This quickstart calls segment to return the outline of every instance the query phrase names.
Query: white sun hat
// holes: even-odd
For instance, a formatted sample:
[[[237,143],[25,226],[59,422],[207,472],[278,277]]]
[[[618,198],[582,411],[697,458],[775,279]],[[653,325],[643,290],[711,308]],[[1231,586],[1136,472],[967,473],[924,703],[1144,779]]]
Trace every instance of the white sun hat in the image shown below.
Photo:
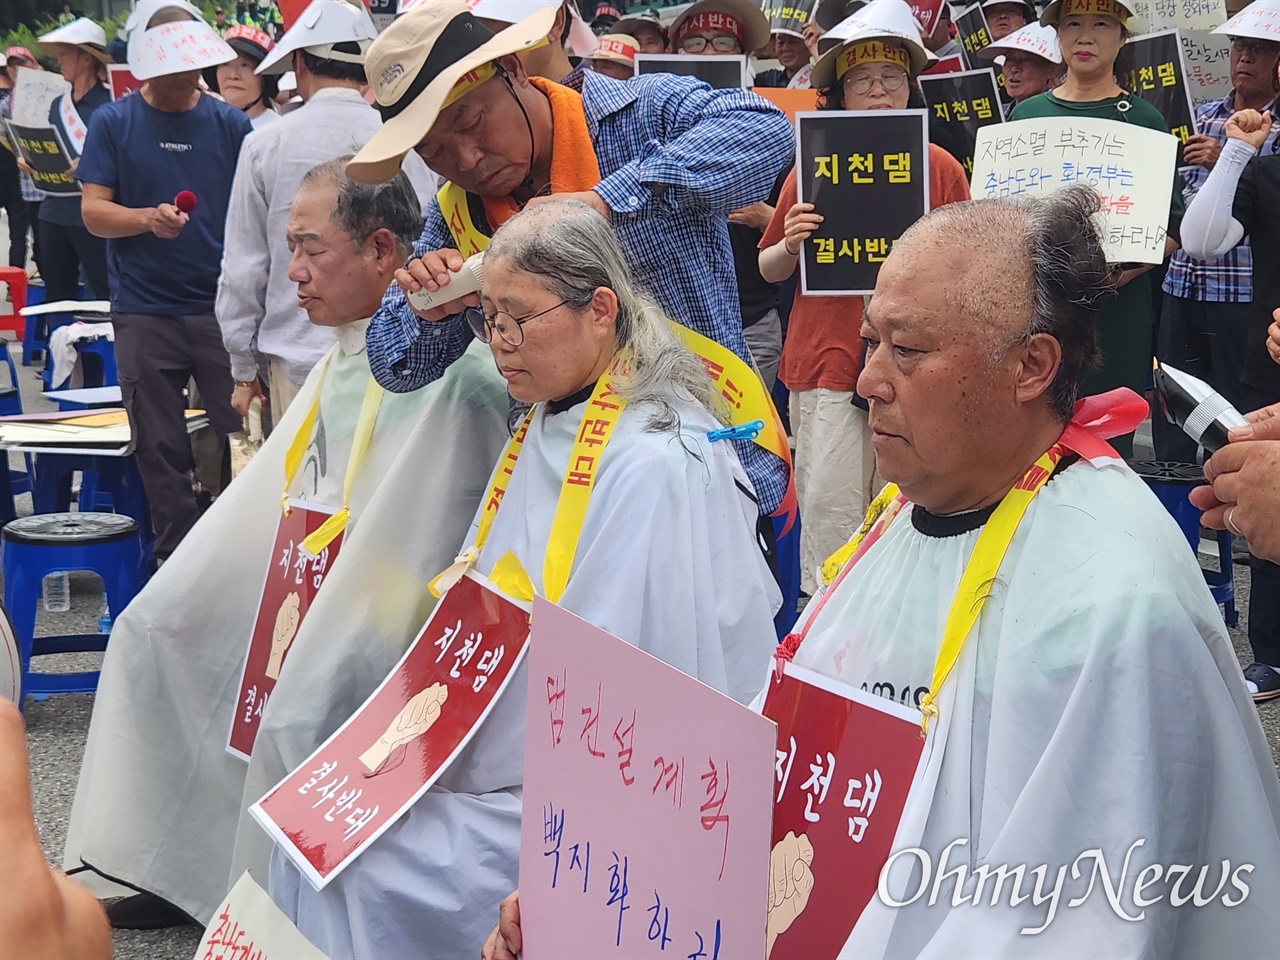
[[[1029,53],[1055,64],[1062,64],[1063,60],[1056,32],[1053,28],[1033,22],[1017,30],[998,41],[994,41],[979,51],[978,55],[984,59],[991,60],[1010,52],[1019,51]]]

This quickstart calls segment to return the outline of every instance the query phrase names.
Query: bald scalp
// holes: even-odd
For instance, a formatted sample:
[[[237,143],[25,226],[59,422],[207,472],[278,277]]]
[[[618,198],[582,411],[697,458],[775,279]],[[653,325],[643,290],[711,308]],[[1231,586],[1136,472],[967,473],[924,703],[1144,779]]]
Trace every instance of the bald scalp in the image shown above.
[[[1061,347],[1062,360],[1051,389],[1051,402],[1060,419],[1070,419],[1083,377],[1100,362],[1096,321],[1101,308],[1116,292],[1094,217],[1100,208],[1097,194],[1090,188],[1079,184],[1039,198],[1002,198],[967,201],[938,207],[912,226],[894,246],[894,253],[915,251],[917,243],[926,269],[948,279],[947,295],[962,322],[990,332],[998,349],[1039,334],[1053,336]]]

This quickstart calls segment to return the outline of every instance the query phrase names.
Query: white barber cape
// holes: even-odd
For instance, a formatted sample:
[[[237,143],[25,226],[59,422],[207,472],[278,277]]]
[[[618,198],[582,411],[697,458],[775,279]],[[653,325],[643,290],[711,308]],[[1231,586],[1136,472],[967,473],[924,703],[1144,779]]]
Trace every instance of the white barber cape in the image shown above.
[[[486,347],[477,343],[441,379],[421,391],[384,395],[368,451],[357,472],[344,544],[295,639],[262,719],[251,765],[224,753],[244,660],[281,513],[285,453],[313,402],[326,361],[317,366],[276,431],[115,623],[103,667],[64,856],[66,870],[89,864],[102,874],[163,897],[205,923],[245,867],[265,886],[271,841],[244,811],[331,733],[369,695],[405,650],[434,601],[425,584],[456,555],[506,434],[507,398]],[[330,353],[314,437],[291,492],[300,498],[338,508],[358,411],[371,374],[364,348],[365,321],[338,328],[339,342]],[[101,896],[122,893],[87,871],[77,876]]]
[[[1074,462],[1049,481],[1032,501],[1012,541],[989,599],[937,699],[931,754],[903,814],[893,850],[922,848],[933,870],[918,901],[896,909],[872,897],[840,957],[1274,957],[1280,922],[1280,789],[1270,752],[1224,626],[1187,542],[1159,502],[1125,464],[1109,459]],[[928,689],[947,613],[987,512],[937,517],[908,504],[845,578],[819,613],[794,662],[913,707]],[[1199,894],[1212,905],[1171,907],[1165,875],[1144,890],[1146,918],[1132,923],[1117,917],[1088,853],[1072,878],[1077,857],[1100,847],[1122,910],[1132,918],[1144,911],[1133,903],[1134,880],[1147,865],[1192,865],[1178,895],[1189,895],[1207,864]],[[1049,865],[1042,891],[1051,892],[1061,866],[1067,867],[1055,916],[1043,933],[1020,935],[1045,924],[1049,900],[1010,906],[1010,879],[996,907],[990,906],[995,879],[987,880],[980,907],[973,905],[974,867],[1026,866],[1019,894],[1035,893],[1034,867]],[[922,884],[919,856],[902,856],[889,873],[892,900],[908,900]],[[1221,870],[1224,858],[1250,890],[1243,904],[1228,908],[1242,894]],[[956,866],[966,867],[958,895],[970,900],[953,907]],[[928,905],[940,872],[947,871],[934,902]]]
[[[647,431],[648,410],[632,405],[622,413],[603,455],[568,584],[559,601],[564,608],[743,702],[751,697],[776,642],[771,618],[781,598],[755,539],[757,507],[740,489],[750,486],[728,442],[708,442],[706,432],[720,426],[702,408],[674,399],[680,433]],[[498,901],[517,886],[527,665],[520,670],[469,746],[407,813],[322,891],[317,893],[278,847],[271,862],[271,896],[306,936],[331,958],[473,958],[494,923]],[[515,552],[540,594],[544,554],[569,457],[585,405],[586,397],[573,408],[557,413],[536,412],[477,567],[486,574],[507,551]]]

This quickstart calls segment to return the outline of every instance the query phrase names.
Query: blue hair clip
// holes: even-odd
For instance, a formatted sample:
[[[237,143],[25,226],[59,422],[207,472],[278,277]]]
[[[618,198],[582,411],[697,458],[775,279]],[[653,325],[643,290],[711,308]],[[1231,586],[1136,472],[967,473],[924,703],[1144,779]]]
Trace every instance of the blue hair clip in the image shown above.
[[[709,441],[727,440],[753,440],[757,438],[766,426],[763,420],[756,420],[746,423],[709,431],[707,435]]]

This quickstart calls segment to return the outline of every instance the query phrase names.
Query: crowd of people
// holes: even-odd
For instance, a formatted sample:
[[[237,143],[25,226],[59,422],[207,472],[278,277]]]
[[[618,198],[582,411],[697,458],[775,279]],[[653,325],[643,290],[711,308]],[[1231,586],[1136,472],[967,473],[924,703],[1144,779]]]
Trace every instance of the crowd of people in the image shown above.
[[[150,509],[158,569],[112,627],[62,864],[84,888],[46,870],[32,846],[16,721],[0,713],[1,835],[21,856],[23,898],[0,904],[0,936],[44,937],[49,956],[107,956],[110,947],[82,888],[108,899],[112,926],[142,929],[210,920],[231,884],[248,870],[301,932],[329,957],[517,957],[526,668],[435,783],[322,890],[248,812],[353,714],[397,664],[443,590],[467,570],[541,596],[755,710],[783,660],[919,712],[931,746],[906,804],[897,844],[934,853],[963,836],[974,863],[1067,865],[1093,847],[1118,863],[1141,841],[1138,866],[1250,864],[1245,898],[1131,899],[1142,923],[1100,898],[1027,939],[1042,914],[1040,895],[996,912],[923,899],[897,910],[873,899],[849,934],[846,955],[1269,955],[1280,927],[1280,783],[1253,703],[1280,697],[1280,269],[1259,251],[1280,243],[1280,2],[1257,0],[1229,23],[1231,93],[1202,107],[1171,186],[1164,265],[1107,263],[1094,191],[1075,185],[1039,199],[971,200],[968,175],[947,144],[928,143],[928,213],[891,245],[870,299],[805,294],[796,281],[804,245],[825,222],[814,202],[800,202],[794,127],[784,112],[756,93],[662,72],[634,75],[637,54],[738,55],[777,62],[754,85],[815,91],[818,109],[854,112],[921,108],[920,75],[958,50],[946,2],[927,31],[904,0],[820,0],[804,29],[777,31],[753,0],[697,0],[674,18],[600,11],[589,25],[573,0],[417,0],[380,33],[365,9],[341,0],[314,0],[288,27],[254,3],[207,23],[187,0],[139,0],[128,24],[128,65],[142,88],[113,102],[103,84],[107,47],[101,26],[75,18],[40,39],[72,88],[50,107],[49,123],[66,135],[69,115],[88,128],[72,167],[83,196],[29,202],[4,188],[16,263],[34,221],[48,298],[76,299],[78,283],[111,301],[121,392]],[[1207,524],[1248,540],[1252,665],[1240,671],[1220,613],[1176,523],[1130,468],[1153,356],[1205,379],[1249,417],[1203,465],[1207,485],[1191,493]],[[1161,112],[1115,77],[1135,12],[1126,0],[982,3],[1013,120],[1082,116],[1169,132]],[[318,590],[277,649],[271,693],[241,699],[247,649],[277,565],[277,531],[292,509],[324,509],[323,541],[296,561]],[[205,510],[185,414],[196,396],[222,448],[262,409],[268,439]],[[769,944],[804,910],[814,882],[791,834],[774,847],[768,908]],[[801,613],[783,610],[778,542],[799,520]],[[1197,464],[1202,451],[1158,414],[1151,421],[1157,458]],[[239,715],[256,718],[251,750],[227,751]]]

